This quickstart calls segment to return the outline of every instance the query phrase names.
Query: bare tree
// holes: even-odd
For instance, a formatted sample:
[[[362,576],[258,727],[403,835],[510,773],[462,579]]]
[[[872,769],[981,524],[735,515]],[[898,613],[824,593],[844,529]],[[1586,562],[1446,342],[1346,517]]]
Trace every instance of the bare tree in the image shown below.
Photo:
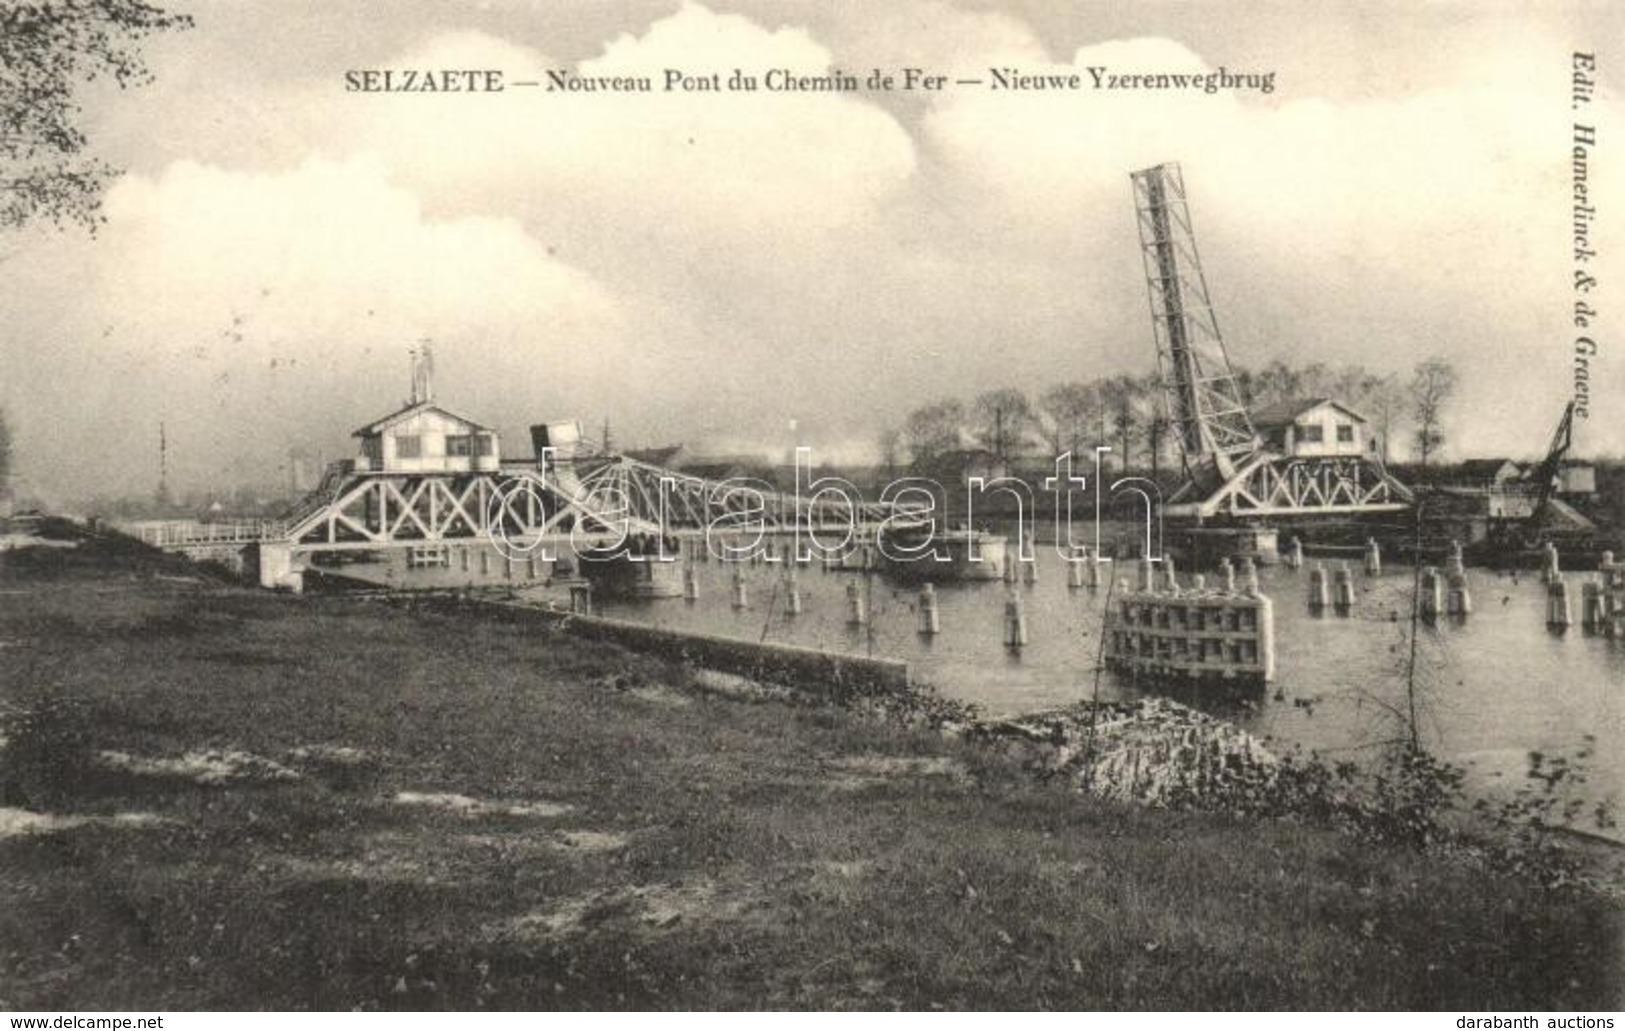
[[[1443,411],[1454,394],[1458,383],[1458,375],[1454,366],[1444,359],[1433,357],[1416,364],[1409,390],[1415,427],[1414,445],[1419,462],[1425,468],[1444,442]]]
[[[1357,409],[1371,420],[1377,431],[1380,442],[1380,455],[1382,463],[1387,464],[1389,460],[1389,443],[1396,424],[1403,412],[1404,394],[1398,376],[1392,373],[1384,375],[1366,374],[1358,383],[1354,393],[1354,403]]]
[[[1055,455],[1067,450],[1075,454],[1090,446],[1093,426],[1097,420],[1101,405],[1099,388],[1094,384],[1076,382],[1060,383],[1046,391],[1039,400],[1039,416],[1046,440]]]
[[[973,403],[974,434],[979,443],[1002,459],[1006,459],[1025,450],[1027,439],[1036,422],[1031,403],[1022,391],[1012,388],[1001,388],[979,394]]]
[[[143,0],[35,0],[23,4],[8,0],[0,6],[0,229],[17,228],[42,219],[60,225],[76,223],[92,231],[101,222],[101,193],[117,170],[82,154],[88,142],[78,124],[81,113],[73,95],[78,85],[109,76],[122,88],[151,81],[136,44],[151,33],[190,27],[190,16],[171,14]]]
[[[1260,408],[1285,400],[1304,397],[1304,377],[1302,372],[1278,359],[1247,376],[1248,396],[1252,405]]]
[[[960,442],[960,433],[965,421],[964,405],[956,399],[947,399],[922,406],[909,413],[902,429],[902,436],[909,448],[911,462],[917,467],[929,463],[943,454],[958,447]]]
[[[1102,391],[1106,399],[1107,421],[1118,456],[1120,470],[1127,470],[1133,447],[1142,438],[1142,413],[1139,406],[1143,396],[1143,387],[1140,381],[1133,376],[1122,375],[1110,378],[1103,386]]]
[[[881,462],[888,478],[894,478],[901,464],[901,455],[903,444],[903,432],[897,428],[888,426],[879,433],[878,442]]]

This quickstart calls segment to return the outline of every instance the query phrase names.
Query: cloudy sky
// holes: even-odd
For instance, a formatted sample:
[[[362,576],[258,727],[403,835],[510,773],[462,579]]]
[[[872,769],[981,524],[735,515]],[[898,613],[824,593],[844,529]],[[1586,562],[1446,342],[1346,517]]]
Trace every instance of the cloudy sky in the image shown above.
[[[1599,197],[1603,355],[1582,450],[1625,453],[1625,206],[1611,132],[1625,125],[1610,72],[1625,40],[1606,4],[1301,4],[728,0],[409,2],[211,0],[193,5],[196,29],[149,45],[153,86],[84,94],[87,129],[99,154],[128,171],[107,196],[107,226],[94,238],[40,230],[0,239],[0,400],[12,418],[26,486],[52,497],[153,488],[158,423],[168,426],[172,486],[271,480],[293,446],[345,455],[348,431],[399,405],[409,387],[406,351],[421,338],[435,342],[438,399],[503,431],[512,451],[526,452],[525,426],[549,418],[610,419],[620,444],[787,445],[790,419],[818,456],[862,457],[881,428],[925,400],[1154,367],[1127,173],[1164,160],[1183,162],[1210,291],[1234,360],[1349,363],[1404,373],[1426,354],[1454,358],[1465,377],[1449,426],[1454,455],[1539,452],[1571,388],[1570,52],[1599,51],[1604,88],[1582,117],[1602,127],[1596,165],[1616,168],[1613,193]],[[385,96],[345,92],[351,68],[499,68],[513,81],[561,68],[591,75],[784,69],[803,74],[907,67],[984,80],[988,69],[1275,72],[1274,91],[1001,93],[966,86],[929,94],[560,94],[514,88],[497,95]]]

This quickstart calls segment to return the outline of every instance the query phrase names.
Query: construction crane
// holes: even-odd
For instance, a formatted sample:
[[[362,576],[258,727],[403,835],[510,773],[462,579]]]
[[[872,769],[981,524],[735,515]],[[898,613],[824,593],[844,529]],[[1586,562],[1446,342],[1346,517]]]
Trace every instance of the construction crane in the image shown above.
[[[1309,434],[1279,442],[1262,439],[1233,373],[1209,298],[1196,246],[1181,170],[1177,163],[1166,163],[1131,173],[1140,240],[1159,366],[1169,418],[1181,451],[1186,480],[1168,500],[1163,512],[1171,518],[1213,519],[1315,514],[1342,515],[1402,511],[1412,503],[1410,491],[1387,473],[1353,432],[1354,412],[1328,399],[1317,399],[1316,408],[1334,404],[1352,419],[1347,443],[1339,431],[1325,444],[1313,445]]]
[[[1529,524],[1538,530],[1545,518],[1557,489],[1563,460],[1572,443],[1572,426],[1575,402],[1571,400],[1566,406],[1552,437],[1543,461],[1524,474],[1523,479],[1532,485],[1535,494]]]

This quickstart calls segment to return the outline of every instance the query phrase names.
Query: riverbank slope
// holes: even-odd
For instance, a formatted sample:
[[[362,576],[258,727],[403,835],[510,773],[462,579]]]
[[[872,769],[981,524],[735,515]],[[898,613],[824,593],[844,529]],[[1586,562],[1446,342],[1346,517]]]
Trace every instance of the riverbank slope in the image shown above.
[[[464,613],[333,597],[289,598],[217,583],[167,559],[92,541],[73,548],[9,552],[0,565],[0,704],[7,715],[0,784],[0,1009],[461,1008],[1212,1008],[1595,1009],[1621,1006],[1621,908],[1581,889],[1557,890],[1295,823],[1107,804],[1035,777],[1006,751],[792,700],[739,700],[710,691],[686,670],[552,632],[524,632]]]

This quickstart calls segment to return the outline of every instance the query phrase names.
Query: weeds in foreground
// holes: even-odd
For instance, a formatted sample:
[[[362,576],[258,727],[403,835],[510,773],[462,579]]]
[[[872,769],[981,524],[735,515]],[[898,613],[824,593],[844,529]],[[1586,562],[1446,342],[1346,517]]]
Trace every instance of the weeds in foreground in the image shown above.
[[[1272,763],[1242,755],[1227,756],[1224,770],[1181,780],[1170,795],[1171,807],[1225,811],[1269,818],[1291,818],[1342,829],[1366,840],[1423,850],[1444,848],[1475,851],[1498,868],[1529,876],[1547,885],[1567,883],[1578,874],[1579,858],[1562,844],[1567,831],[1606,830],[1616,826],[1613,800],[1585,799],[1575,791],[1586,783],[1595,742],[1588,734],[1583,745],[1567,754],[1529,753],[1525,782],[1511,798],[1470,798],[1465,788],[1466,770],[1420,749],[1403,746],[1374,771],[1348,761],[1329,763],[1317,755],[1294,752]]]

